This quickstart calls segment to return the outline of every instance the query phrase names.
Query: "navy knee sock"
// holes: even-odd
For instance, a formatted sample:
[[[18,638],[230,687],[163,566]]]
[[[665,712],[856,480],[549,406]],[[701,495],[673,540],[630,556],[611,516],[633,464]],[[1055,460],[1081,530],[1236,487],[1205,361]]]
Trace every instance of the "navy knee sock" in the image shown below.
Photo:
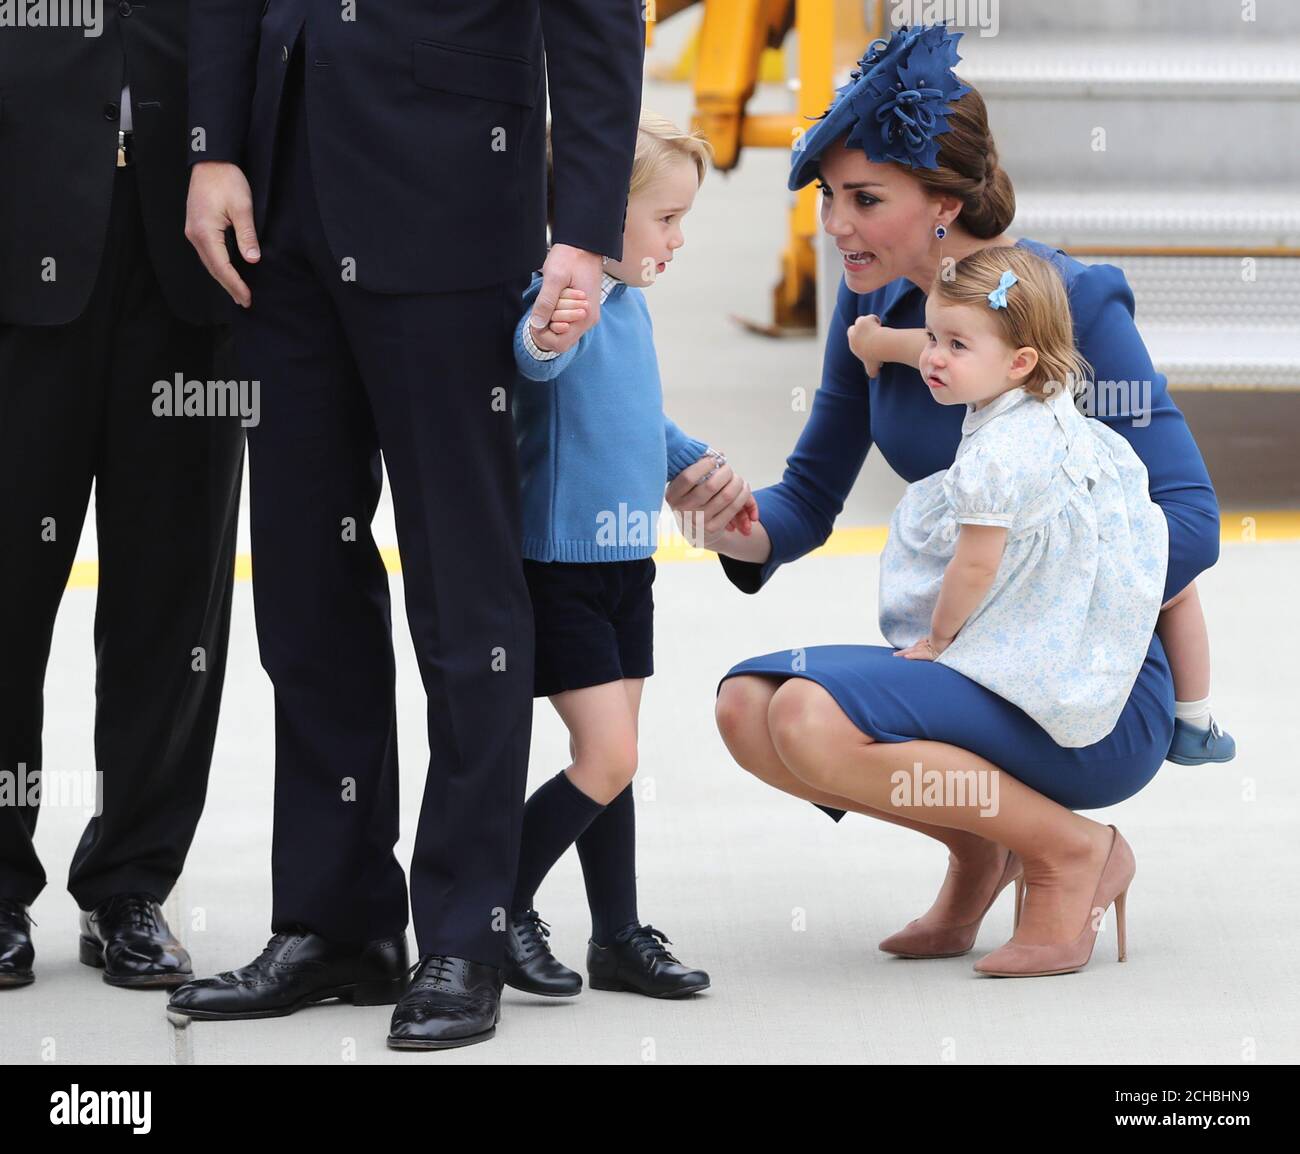
[[[635,813],[632,784],[629,784],[579,836],[577,843],[592,920],[592,937],[598,944],[608,945],[617,931],[638,918],[635,865]]]
[[[555,863],[583,832],[606,808],[589,797],[570,781],[566,773],[562,771],[532,793],[524,808],[519,861],[512,913],[517,914],[532,908],[536,890]]]

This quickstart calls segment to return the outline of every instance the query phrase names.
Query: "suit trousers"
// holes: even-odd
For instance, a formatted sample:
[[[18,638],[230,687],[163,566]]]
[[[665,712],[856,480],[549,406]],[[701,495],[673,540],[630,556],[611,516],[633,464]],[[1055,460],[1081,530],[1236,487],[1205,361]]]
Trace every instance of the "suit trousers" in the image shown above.
[[[96,666],[94,748],[99,813],[90,819],[71,864],[67,887],[83,910],[92,908],[118,892],[143,891],[165,901],[181,870],[203,808],[224,679],[245,437],[239,413],[174,415],[158,406],[157,382],[226,380],[234,364],[229,326],[195,326],[179,320],[167,306],[149,256],[134,167],[116,168],[104,253],[86,309],[70,323],[47,327],[0,325],[0,502],[7,523],[0,551],[0,769],[12,784],[40,772],[40,794],[11,790],[0,805],[0,896],[30,904],[45,886],[45,874],[33,844],[41,797],[46,805],[91,802],[60,784],[90,776],[84,766],[42,766],[44,683],[56,613],[69,578],[94,482],[99,561],[94,640]]]
[[[300,50],[294,54],[282,102],[271,194],[257,263],[243,267],[253,298],[235,324],[243,373],[260,381],[262,420],[249,434],[254,601],[261,658],[275,695],[275,789],[272,930],[303,926],[338,942],[358,943],[405,932],[408,902],[406,879],[394,851],[399,832],[398,756],[389,580],[370,526],[381,492],[381,456],[391,484],[408,622],[426,696],[429,758],[410,868],[410,902],[419,950],[500,966],[517,860],[531,726],[534,626],[521,558],[522,514],[512,409],[516,373],[511,345],[527,277],[465,292],[389,296],[360,290],[349,275],[349,254],[331,252],[321,221],[311,172]]]

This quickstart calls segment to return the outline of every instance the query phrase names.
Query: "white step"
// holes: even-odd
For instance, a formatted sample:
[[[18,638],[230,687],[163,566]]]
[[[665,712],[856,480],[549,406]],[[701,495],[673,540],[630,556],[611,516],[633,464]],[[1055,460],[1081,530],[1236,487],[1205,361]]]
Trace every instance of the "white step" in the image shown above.
[[[1153,188],[1144,187],[1066,188],[1016,187],[1017,212],[1013,231],[1067,248],[1080,245],[1155,246],[1170,245],[1300,249],[1300,189],[1281,185],[1274,186],[1217,184],[1211,187]]]
[[[1002,164],[1017,182],[1052,186],[1077,181],[1092,185],[1194,183],[1230,180],[1300,185],[1300,37],[1269,37],[1266,42],[1157,37],[964,37],[958,74],[976,86],[985,98]]]
[[[1195,387],[1250,389],[1300,389],[1300,327],[1288,329],[1192,325],[1140,324],[1140,332],[1157,369],[1166,375],[1170,388]]]
[[[1199,102],[1264,97],[1300,100],[1300,37],[1262,37],[1242,42],[1187,36],[1127,36],[1094,34],[1083,37],[1034,36],[963,37],[959,44],[958,75],[976,84],[984,96],[1040,97],[1087,96],[1108,99],[1128,96],[1181,97]],[[1186,139],[1203,139],[1199,130]]]
[[[1102,29],[1117,35],[1137,33],[1159,34],[1191,33],[1245,40],[1280,34],[1300,34],[1300,5],[1284,0],[1259,0],[1251,6],[1241,0],[1090,0],[1087,4],[1053,0],[1014,0],[1010,3],[999,3],[995,0],[950,0],[937,11],[933,0],[920,0],[919,4],[891,0],[884,10],[893,25],[927,23],[946,15],[950,29],[966,32],[966,39],[981,35],[1014,35],[1056,33],[1086,34]],[[866,0],[869,14],[875,0]]]
[[[1108,263],[1121,268],[1134,294],[1137,322],[1187,325],[1236,326],[1283,329],[1300,327],[1300,260],[1283,258],[1262,258],[1247,266],[1235,258],[1205,257],[1154,257],[1102,255],[1079,257],[1085,263]]]

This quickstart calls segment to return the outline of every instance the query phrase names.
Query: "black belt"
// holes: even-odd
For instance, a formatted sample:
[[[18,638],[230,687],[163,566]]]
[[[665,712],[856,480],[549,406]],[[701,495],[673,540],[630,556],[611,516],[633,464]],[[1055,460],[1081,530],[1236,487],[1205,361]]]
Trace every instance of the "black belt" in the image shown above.
[[[133,140],[133,132],[118,130],[117,167],[126,167],[135,163],[135,150]]]

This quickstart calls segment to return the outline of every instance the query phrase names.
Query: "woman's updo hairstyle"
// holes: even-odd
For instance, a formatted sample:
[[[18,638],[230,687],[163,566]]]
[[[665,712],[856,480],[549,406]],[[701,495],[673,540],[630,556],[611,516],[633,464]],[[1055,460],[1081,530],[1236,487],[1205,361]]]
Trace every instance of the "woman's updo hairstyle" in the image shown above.
[[[1014,190],[1008,174],[999,166],[997,150],[989,128],[985,102],[976,88],[971,88],[949,107],[947,118],[949,129],[934,138],[938,143],[938,169],[916,167],[908,170],[928,192],[934,195],[958,197],[963,204],[956,222],[977,239],[992,239],[1005,232],[1014,218],[1016,207]]]

